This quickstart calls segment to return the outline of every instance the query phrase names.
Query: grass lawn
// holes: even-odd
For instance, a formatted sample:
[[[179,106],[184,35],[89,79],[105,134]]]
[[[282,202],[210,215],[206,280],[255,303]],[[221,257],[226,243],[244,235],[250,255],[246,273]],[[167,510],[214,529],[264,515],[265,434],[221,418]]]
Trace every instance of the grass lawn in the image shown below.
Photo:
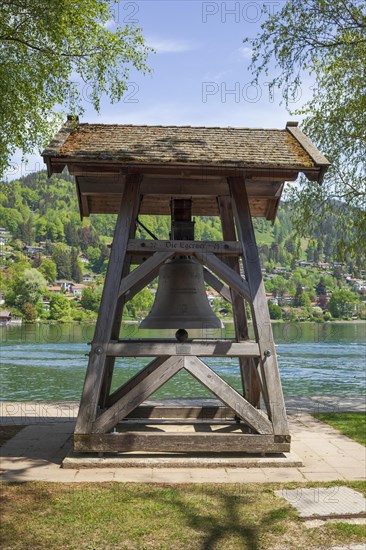
[[[366,446],[366,412],[332,412],[330,413],[318,413],[314,414],[314,417],[332,426],[348,437]]]
[[[366,494],[366,482],[358,482],[314,483],[261,484],[161,485],[110,483],[93,483],[67,484],[32,482],[20,484],[11,483],[2,485],[2,549],[58,549],[82,549],[105,550],[109,549],[224,550],[288,550],[328,548],[332,546],[363,542],[365,537],[365,525],[350,525],[340,520],[336,523],[328,523],[316,528],[307,528],[290,505],[283,499],[274,495],[273,490],[286,488],[314,487],[314,496],[318,486],[346,485]]]

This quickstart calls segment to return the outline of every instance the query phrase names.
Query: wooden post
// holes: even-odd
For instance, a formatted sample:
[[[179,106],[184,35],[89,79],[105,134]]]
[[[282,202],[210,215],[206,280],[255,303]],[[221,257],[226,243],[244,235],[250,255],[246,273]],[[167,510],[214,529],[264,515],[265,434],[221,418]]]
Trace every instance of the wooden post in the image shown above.
[[[252,311],[254,327],[258,344],[260,349],[260,360],[262,368],[263,380],[269,400],[269,412],[276,435],[288,435],[288,427],[284,400],[277,362],[276,352],[273,337],[272,330],[263,282],[261,269],[251,217],[245,182],[243,177],[228,178],[229,186],[233,201],[233,209],[237,228],[243,248],[244,266],[252,300]]]
[[[107,357],[99,402],[100,409],[104,409],[108,404],[108,403],[115,364],[115,357]],[[115,316],[111,333],[111,339],[116,340],[119,338],[123,315],[123,311],[126,301],[125,296],[120,296],[117,301]],[[134,239],[136,234],[136,222],[138,215],[139,205],[139,201],[136,201],[131,221],[131,225],[129,237],[129,240]],[[125,262],[123,268],[122,275],[122,279],[128,275],[130,271],[131,259],[131,254],[126,254]]]
[[[125,264],[128,241],[135,218],[136,207],[139,203],[141,177],[135,174],[127,175],[112,245],[100,307],[85,380],[80,405],[75,431],[76,434],[90,433],[97,414],[97,408],[101,393],[106,364],[106,347],[111,338],[113,325],[115,318],[118,296],[118,292]]]
[[[247,400],[254,406],[258,408],[260,405],[260,387],[258,383],[256,367],[253,359],[250,358],[240,357],[239,362],[244,394]],[[247,318],[244,300],[235,290],[231,289],[232,307],[236,337],[238,341],[248,340],[249,338]],[[223,240],[236,241],[236,233],[230,196],[220,196],[218,200],[223,236]],[[239,258],[235,257],[227,257],[223,260],[240,276]]]

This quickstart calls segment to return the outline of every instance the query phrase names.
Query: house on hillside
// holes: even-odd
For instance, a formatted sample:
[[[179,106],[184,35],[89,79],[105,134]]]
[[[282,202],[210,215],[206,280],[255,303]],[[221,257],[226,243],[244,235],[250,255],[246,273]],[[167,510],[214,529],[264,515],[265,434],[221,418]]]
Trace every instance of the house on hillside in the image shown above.
[[[53,286],[48,286],[47,289],[48,292],[54,294],[60,294],[62,291],[62,289],[60,285],[55,285]]]
[[[88,283],[92,282],[93,278],[93,276],[91,274],[87,273],[85,274],[84,274],[82,278],[84,283]]]
[[[74,296],[79,296],[81,295],[84,288],[86,288],[86,285],[84,284],[74,284],[71,291]]]
[[[75,283],[71,282],[73,281],[65,280],[58,280],[57,279],[56,284],[60,286],[62,291],[67,293],[68,292],[72,292],[72,289]]]
[[[274,293],[266,293],[266,298],[268,303],[269,302],[276,305],[279,305],[278,300],[278,298],[276,294]]]
[[[27,245],[23,247],[23,253],[27,256],[31,258],[33,258],[38,255],[42,254],[44,252],[44,248],[39,246],[29,246]]]
[[[78,257],[81,262],[84,263],[88,263],[89,260],[88,259],[86,255],[82,253],[78,255]]]

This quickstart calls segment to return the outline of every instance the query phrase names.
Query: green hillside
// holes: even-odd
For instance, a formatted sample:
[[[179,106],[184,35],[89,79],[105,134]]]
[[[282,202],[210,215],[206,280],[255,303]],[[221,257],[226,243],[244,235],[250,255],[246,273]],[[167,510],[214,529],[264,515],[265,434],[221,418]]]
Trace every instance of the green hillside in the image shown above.
[[[108,245],[112,239],[115,221],[115,215],[93,215],[81,222],[75,188],[71,177],[65,174],[47,177],[46,171],[31,173],[22,179],[0,183],[0,211],[2,280],[1,289],[5,294],[5,304],[26,318],[74,318],[84,319],[94,315],[97,308],[109,253]],[[280,206],[275,225],[263,219],[255,219],[254,223],[267,292],[273,293],[272,316],[313,317],[317,307],[319,315],[337,316],[336,308],[332,307],[331,296],[340,291],[351,293],[345,297],[352,305],[343,309],[340,316],[345,317],[363,316],[364,307],[363,298],[365,291],[362,282],[366,277],[364,256],[360,255],[356,262],[339,263],[333,245],[336,239],[337,224],[335,219],[324,220],[322,232],[310,234],[301,240],[296,237],[291,220],[291,208],[285,203]],[[222,240],[222,235],[219,217],[196,217],[195,222],[195,238],[201,240]],[[157,238],[169,239],[170,221],[168,216],[141,216],[140,220]],[[146,288],[128,307],[129,314],[134,317],[150,308],[152,296]],[[71,300],[66,288],[62,294],[48,289],[60,279],[78,284],[85,283],[85,287],[73,288],[79,292],[75,300]],[[39,286],[39,292],[19,297],[20,289]],[[46,302],[51,291],[58,294],[49,298],[49,309],[43,309],[41,301]],[[152,238],[139,226],[137,237]],[[219,299],[214,301],[214,309],[222,309],[223,301]]]

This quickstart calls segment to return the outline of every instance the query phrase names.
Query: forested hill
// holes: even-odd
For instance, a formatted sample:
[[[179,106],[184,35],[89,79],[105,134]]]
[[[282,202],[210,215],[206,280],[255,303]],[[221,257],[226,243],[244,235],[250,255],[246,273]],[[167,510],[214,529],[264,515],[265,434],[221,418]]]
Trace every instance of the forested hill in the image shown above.
[[[115,215],[93,215],[81,223],[79,213],[75,187],[70,176],[63,174],[48,178],[45,171],[30,174],[21,179],[1,184],[0,217],[0,226],[8,231],[17,249],[21,245],[42,245],[50,247],[53,243],[63,243],[84,253],[94,265],[94,272],[101,272],[108,252],[104,244],[110,241],[114,231]],[[254,219],[262,263],[268,261],[290,266],[294,259],[313,261],[333,262],[337,260],[332,243],[336,241],[337,224],[331,219],[323,222],[322,233],[315,232],[306,239],[299,240],[294,236],[289,207],[284,203],[279,209],[277,219],[273,226],[264,219]],[[210,240],[218,240],[222,238],[219,218],[202,217],[195,220],[195,239]],[[140,220],[159,238],[168,238],[170,222],[167,216],[142,216]],[[144,236],[141,230],[139,235]]]
[[[1,275],[0,298],[12,314],[20,315],[28,321],[41,320],[81,321],[95,319],[99,304],[115,222],[114,215],[95,215],[80,221],[76,192],[72,179],[66,175],[58,175],[48,179],[44,171],[7,183],[1,183],[0,215]],[[360,257],[357,263],[338,263],[333,247],[338,226],[334,220],[324,220],[322,234],[315,233],[299,240],[294,233],[289,205],[283,203],[274,226],[262,219],[254,220],[271,317],[275,319],[302,320],[326,320],[334,318],[366,318],[366,271]],[[222,240],[220,219],[211,217],[195,218],[195,238],[205,240]],[[154,293],[146,287],[127,304],[127,313],[132,320],[141,318],[151,309]],[[170,221],[169,216],[141,216],[141,220],[149,232],[162,239],[169,239]],[[216,294],[210,291],[211,304],[216,314],[231,317],[231,307]],[[144,229],[138,226],[137,237],[151,238]]]

